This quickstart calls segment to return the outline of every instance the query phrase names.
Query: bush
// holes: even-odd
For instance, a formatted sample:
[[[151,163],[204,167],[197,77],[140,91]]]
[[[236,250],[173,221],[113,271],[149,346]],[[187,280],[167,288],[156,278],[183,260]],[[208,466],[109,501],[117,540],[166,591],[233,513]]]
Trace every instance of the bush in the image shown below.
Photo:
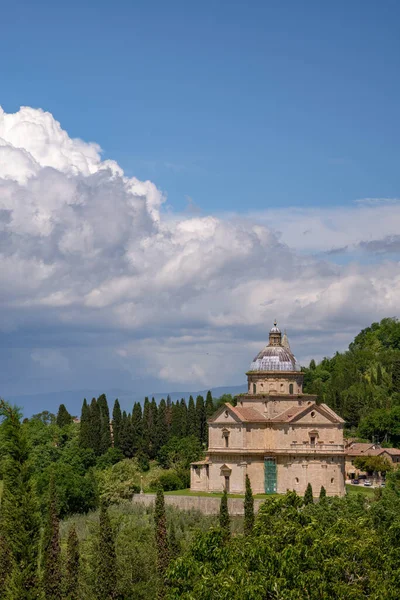
[[[136,457],[138,466],[141,471],[145,472],[149,471],[150,467],[150,464],[147,456],[144,454],[140,452],[141,453],[138,453]]]
[[[150,483],[150,489],[155,491],[160,485],[164,491],[172,491],[181,489],[185,489],[185,485],[180,478],[175,472],[171,472],[167,473],[164,473]]]
[[[107,449],[106,453],[99,457],[98,458],[96,464],[97,468],[101,469],[105,469],[114,465],[124,459],[124,455],[120,449],[112,447]]]

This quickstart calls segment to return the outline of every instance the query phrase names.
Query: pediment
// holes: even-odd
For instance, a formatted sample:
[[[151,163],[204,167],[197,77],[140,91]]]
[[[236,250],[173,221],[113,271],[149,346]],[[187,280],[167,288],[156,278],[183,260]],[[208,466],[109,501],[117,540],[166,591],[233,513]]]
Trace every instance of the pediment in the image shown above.
[[[208,421],[209,424],[225,424],[227,425],[231,423],[242,423],[242,421],[235,411],[234,411],[232,406],[228,404],[223,404],[217,411],[217,412],[212,415]]]
[[[311,425],[316,427],[320,425],[344,423],[344,420],[325,404],[314,404],[304,407],[306,408],[291,419],[291,423]]]

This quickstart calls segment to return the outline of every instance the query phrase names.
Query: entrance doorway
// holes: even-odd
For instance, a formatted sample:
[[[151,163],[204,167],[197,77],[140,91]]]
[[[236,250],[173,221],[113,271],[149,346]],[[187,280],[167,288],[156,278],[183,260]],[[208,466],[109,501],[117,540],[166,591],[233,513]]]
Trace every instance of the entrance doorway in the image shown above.
[[[265,494],[271,494],[276,493],[277,489],[277,475],[276,462],[275,458],[269,457],[265,457],[264,462],[264,476]]]

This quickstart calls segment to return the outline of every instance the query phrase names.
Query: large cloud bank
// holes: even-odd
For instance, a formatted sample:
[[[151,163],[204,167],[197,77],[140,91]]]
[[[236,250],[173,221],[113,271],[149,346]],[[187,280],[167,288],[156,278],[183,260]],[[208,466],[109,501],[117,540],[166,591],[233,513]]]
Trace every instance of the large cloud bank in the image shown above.
[[[400,210],[397,201],[367,201],[345,209],[287,211],[276,209],[258,215],[183,216],[163,210],[164,194],[151,182],[126,177],[117,162],[102,160],[99,145],[70,138],[51,114],[25,106],[13,115],[0,110],[0,252],[1,256],[0,323],[1,354],[7,373],[1,382],[4,389],[21,393],[29,386],[52,389],[88,385],[95,376],[105,385],[115,386],[139,380],[154,382],[154,389],[178,385],[194,387],[238,383],[251,357],[267,337],[268,328],[274,316],[287,326],[299,358],[305,360],[344,347],[356,330],[383,316],[396,314],[400,289],[398,254],[400,247]],[[20,387],[14,382],[18,371]]]

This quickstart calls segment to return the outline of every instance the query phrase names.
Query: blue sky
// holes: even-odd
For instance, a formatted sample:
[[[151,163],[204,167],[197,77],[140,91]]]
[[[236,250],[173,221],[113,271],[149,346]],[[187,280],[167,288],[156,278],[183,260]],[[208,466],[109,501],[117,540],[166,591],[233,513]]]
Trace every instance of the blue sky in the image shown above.
[[[200,2],[89,1],[1,2],[0,41],[0,336],[0,393],[8,397],[66,391],[122,389],[136,395],[242,384],[247,366],[266,341],[272,320],[287,328],[295,353],[302,364],[345,348],[359,330],[384,317],[397,315],[400,292],[400,118],[400,4],[394,1],[309,2]]]
[[[0,48],[1,103],[7,112],[14,112],[22,104],[50,110],[71,136],[99,142],[106,157],[112,157],[130,174],[154,181],[168,196],[169,203],[176,209],[185,208],[188,196],[203,211],[262,209],[274,206],[346,204],[363,197],[396,197],[399,187],[399,160],[400,42],[399,33],[400,7],[398,2],[357,1],[328,3],[314,2],[157,2],[131,1],[54,3],[40,0],[36,2],[2,2]]]

